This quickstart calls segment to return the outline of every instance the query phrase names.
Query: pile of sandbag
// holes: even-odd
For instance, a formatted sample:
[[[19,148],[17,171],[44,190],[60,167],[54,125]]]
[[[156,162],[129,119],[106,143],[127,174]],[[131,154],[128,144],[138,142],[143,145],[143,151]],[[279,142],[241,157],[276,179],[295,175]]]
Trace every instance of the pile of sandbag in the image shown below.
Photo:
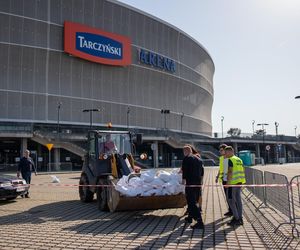
[[[169,195],[175,195],[184,192],[184,186],[180,183],[182,183],[182,175],[178,173],[178,170],[173,170],[172,172],[168,172],[163,170],[158,170],[153,169],[142,172],[140,177],[134,176],[124,176],[120,179],[116,185],[116,190],[120,192],[122,195],[131,197],[140,196],[151,196],[156,195],[154,196]]]

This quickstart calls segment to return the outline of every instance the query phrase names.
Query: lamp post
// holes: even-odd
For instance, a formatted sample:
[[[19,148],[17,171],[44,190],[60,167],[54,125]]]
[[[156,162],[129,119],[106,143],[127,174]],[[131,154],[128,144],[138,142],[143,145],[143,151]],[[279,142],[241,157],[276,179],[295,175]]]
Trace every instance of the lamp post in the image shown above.
[[[221,116],[221,126],[222,136],[222,140],[223,138],[223,126],[224,116]]]
[[[264,141],[264,137],[265,131],[264,126],[268,126],[270,124],[264,123],[260,123],[256,125],[258,126],[262,126],[261,132],[262,130],[263,144],[263,150],[264,154],[263,159],[265,164],[266,153],[266,149],[264,143],[265,145]]]
[[[182,134],[183,126],[183,121],[184,113],[182,111],[181,118],[181,132]]]
[[[252,120],[252,124],[253,136],[255,132],[254,128],[255,120]]]
[[[278,129],[279,123],[275,121],[274,125],[275,123],[276,138],[276,160],[278,164],[279,161],[279,154],[278,139]]]
[[[297,139],[297,126],[294,127],[295,132],[295,136]]]
[[[129,131],[129,116],[130,112],[130,108],[128,105],[127,110],[127,128]]]
[[[100,112],[100,109],[85,109],[81,111],[85,113],[88,112],[90,113],[90,130],[92,128],[93,116],[93,112]]]
[[[63,102],[58,102],[57,111],[57,130],[58,140],[60,140],[60,111],[62,103]]]
[[[170,110],[166,109],[161,109],[161,114],[164,114],[164,130],[166,130],[166,115],[169,114],[170,114]]]

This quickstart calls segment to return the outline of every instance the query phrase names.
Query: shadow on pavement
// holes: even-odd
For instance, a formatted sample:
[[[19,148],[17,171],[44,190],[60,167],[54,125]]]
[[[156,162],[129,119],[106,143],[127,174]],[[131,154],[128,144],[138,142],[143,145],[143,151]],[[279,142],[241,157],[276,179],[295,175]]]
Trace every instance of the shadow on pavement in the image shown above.
[[[205,225],[207,231],[190,229],[188,224],[185,223],[183,218],[177,215],[163,215],[163,213],[154,214],[153,210],[128,212],[117,212],[113,213],[107,212],[102,212],[97,209],[96,202],[88,203],[83,203],[78,200],[73,200],[69,201],[63,201],[46,204],[34,207],[26,211],[0,217],[0,225],[23,224],[40,224],[48,222],[71,222],[69,223],[62,223],[62,230],[71,231],[80,234],[103,235],[111,234],[116,235],[121,234],[123,239],[130,242],[150,236],[148,240],[141,241],[141,245],[136,249],[143,248],[159,248],[171,243],[188,243],[193,238],[199,239],[195,247],[197,249],[204,249],[220,244],[226,240],[226,234],[235,229],[226,227],[222,228],[225,222],[221,219],[209,224]],[[78,224],[74,225],[73,221],[78,221]],[[221,234],[221,237],[216,237],[217,234]]]

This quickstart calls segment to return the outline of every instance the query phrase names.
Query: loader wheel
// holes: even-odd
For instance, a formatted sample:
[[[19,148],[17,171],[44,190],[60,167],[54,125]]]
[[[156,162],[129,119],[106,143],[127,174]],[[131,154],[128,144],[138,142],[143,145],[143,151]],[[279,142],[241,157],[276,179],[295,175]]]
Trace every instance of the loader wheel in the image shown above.
[[[97,202],[99,210],[104,211],[108,211],[107,196],[107,187],[97,187]],[[107,185],[107,181],[104,179],[99,179],[97,183],[97,185]]]
[[[89,202],[93,201],[94,192],[90,191],[89,187],[85,186],[79,186],[79,192],[80,200],[84,202]],[[88,179],[86,175],[81,175],[80,182],[79,180],[79,185],[89,185],[89,183]]]

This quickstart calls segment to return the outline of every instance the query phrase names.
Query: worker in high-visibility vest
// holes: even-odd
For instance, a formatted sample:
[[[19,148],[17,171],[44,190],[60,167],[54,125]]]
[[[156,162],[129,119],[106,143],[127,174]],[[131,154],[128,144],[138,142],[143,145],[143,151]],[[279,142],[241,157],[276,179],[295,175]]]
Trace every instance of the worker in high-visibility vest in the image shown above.
[[[238,157],[234,155],[234,150],[231,146],[227,146],[225,149],[225,157],[228,158],[228,167],[227,184],[230,185],[234,185],[231,187],[229,187],[227,192],[228,196],[229,205],[230,205],[233,215],[233,216],[232,220],[228,223],[228,225],[233,226],[238,225],[236,226],[243,225],[242,207],[241,192],[241,187],[239,186],[234,186],[235,185],[241,185],[246,183],[245,174],[245,173],[242,160]]]
[[[218,182],[222,184],[222,185],[226,185],[227,181],[228,164],[228,160],[225,156],[225,148],[228,146],[225,144],[221,144],[219,147],[219,151],[220,155],[219,160],[219,169],[215,182],[218,183]],[[228,202],[227,195],[227,187],[223,186],[224,191],[226,200],[228,207],[228,211],[223,215],[226,216],[232,216],[232,212]]]

